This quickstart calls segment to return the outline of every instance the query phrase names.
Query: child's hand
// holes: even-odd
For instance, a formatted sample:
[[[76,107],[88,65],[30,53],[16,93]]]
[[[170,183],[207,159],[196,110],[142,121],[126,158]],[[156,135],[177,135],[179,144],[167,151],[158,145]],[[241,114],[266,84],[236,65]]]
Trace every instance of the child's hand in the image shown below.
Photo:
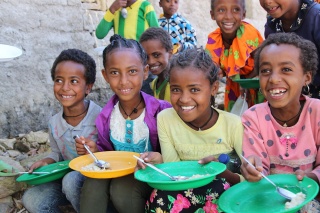
[[[114,12],[116,11],[123,7],[125,8],[127,4],[127,0],[115,0],[112,4],[109,9],[112,14],[116,13]]]
[[[296,171],[295,174],[298,180],[301,181],[304,177],[306,175],[305,172],[300,169]]]
[[[156,152],[145,152],[140,155],[140,158],[144,160],[144,161],[148,163],[155,164],[163,163],[162,155],[160,153]],[[146,168],[146,165],[139,161],[137,161],[137,165],[135,170],[144,169]]]
[[[50,158],[46,158],[41,160],[40,160],[32,164],[28,171],[30,173],[31,173],[36,169],[43,166],[54,163],[56,162],[52,159]]]
[[[255,167],[255,168],[250,165],[245,161],[242,161],[241,170],[241,172],[243,176],[247,181],[252,182],[256,182],[263,178],[261,174],[259,173],[263,171],[262,162],[262,161],[259,156],[254,156],[252,155],[247,158]]]
[[[85,138],[82,136],[78,137],[80,138],[75,138],[76,146],[77,153],[80,155],[88,154],[87,150],[84,148],[83,144],[85,144],[89,147],[90,151],[95,152],[97,152],[98,151],[97,146],[95,142],[89,139]]]
[[[206,164],[212,162],[210,161],[214,161],[218,162],[218,159],[212,156],[207,156],[209,157],[206,157],[198,161],[199,164]]]

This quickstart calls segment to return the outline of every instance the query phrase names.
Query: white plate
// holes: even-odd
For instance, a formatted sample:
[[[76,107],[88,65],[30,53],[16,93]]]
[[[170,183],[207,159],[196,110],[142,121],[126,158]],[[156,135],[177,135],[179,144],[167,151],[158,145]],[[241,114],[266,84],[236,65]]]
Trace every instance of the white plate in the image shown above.
[[[0,61],[8,61],[20,56],[22,54],[22,50],[16,47],[8,45],[0,44]]]

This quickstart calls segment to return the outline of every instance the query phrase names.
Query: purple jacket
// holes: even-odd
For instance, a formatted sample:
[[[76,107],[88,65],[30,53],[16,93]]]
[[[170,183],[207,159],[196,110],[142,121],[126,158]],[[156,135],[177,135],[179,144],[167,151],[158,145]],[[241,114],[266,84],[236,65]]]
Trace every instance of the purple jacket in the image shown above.
[[[159,100],[143,92],[141,92],[143,98],[145,103],[145,116],[144,120],[149,128],[149,136],[151,143],[153,151],[160,152],[160,146],[158,137],[157,126],[157,122],[156,118],[158,113],[164,109],[172,107],[167,101]],[[110,122],[111,114],[115,104],[118,102],[118,97],[115,95],[113,95],[102,110],[96,119],[96,127],[98,131],[98,136],[97,145],[99,151],[113,151],[114,149],[113,145],[110,139]]]

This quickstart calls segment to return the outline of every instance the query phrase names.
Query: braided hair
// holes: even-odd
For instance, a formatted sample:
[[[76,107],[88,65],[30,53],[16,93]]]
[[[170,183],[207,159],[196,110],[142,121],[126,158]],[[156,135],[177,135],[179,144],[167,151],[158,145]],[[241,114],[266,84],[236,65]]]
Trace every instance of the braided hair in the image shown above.
[[[110,39],[110,44],[104,49],[103,54],[103,64],[105,68],[106,66],[107,58],[110,53],[115,50],[124,48],[131,49],[135,50],[139,55],[142,63],[144,66],[147,65],[147,55],[142,47],[140,43],[135,40],[131,39],[128,39],[124,38],[117,34],[114,34]]]
[[[188,67],[193,67],[200,71],[202,71],[205,75],[209,81],[211,86],[218,80],[218,73],[220,68],[217,64],[213,62],[209,54],[202,48],[194,48],[190,49],[184,50],[178,54],[174,55],[171,60],[168,75],[169,81],[170,79],[170,74],[172,69],[178,67],[182,69]],[[215,105],[215,99],[213,95],[211,98],[211,105]]]

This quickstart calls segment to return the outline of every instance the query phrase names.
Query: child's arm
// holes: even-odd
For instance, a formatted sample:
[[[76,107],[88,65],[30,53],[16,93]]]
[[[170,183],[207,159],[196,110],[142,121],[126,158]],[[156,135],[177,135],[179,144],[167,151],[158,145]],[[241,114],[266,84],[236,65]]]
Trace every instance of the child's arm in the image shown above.
[[[188,49],[196,47],[197,45],[196,31],[195,30],[190,23],[190,22],[185,19],[185,23],[184,30],[185,36],[186,36],[184,40],[185,40],[184,44],[183,45],[183,49]]]
[[[149,27],[159,27],[159,25],[157,17],[153,7],[147,0],[145,3],[149,3],[148,4],[145,9],[145,19],[147,20]]]
[[[114,15],[116,11],[123,7],[126,7],[127,1],[128,0],[115,0],[110,7],[106,12],[103,18],[100,22],[96,29],[96,37],[99,39],[103,39],[108,33],[113,26],[114,24]]]
[[[38,161],[32,164],[28,171],[29,173],[34,172],[32,171],[40,167],[50,164],[57,162],[51,158],[45,158],[43,159]]]

